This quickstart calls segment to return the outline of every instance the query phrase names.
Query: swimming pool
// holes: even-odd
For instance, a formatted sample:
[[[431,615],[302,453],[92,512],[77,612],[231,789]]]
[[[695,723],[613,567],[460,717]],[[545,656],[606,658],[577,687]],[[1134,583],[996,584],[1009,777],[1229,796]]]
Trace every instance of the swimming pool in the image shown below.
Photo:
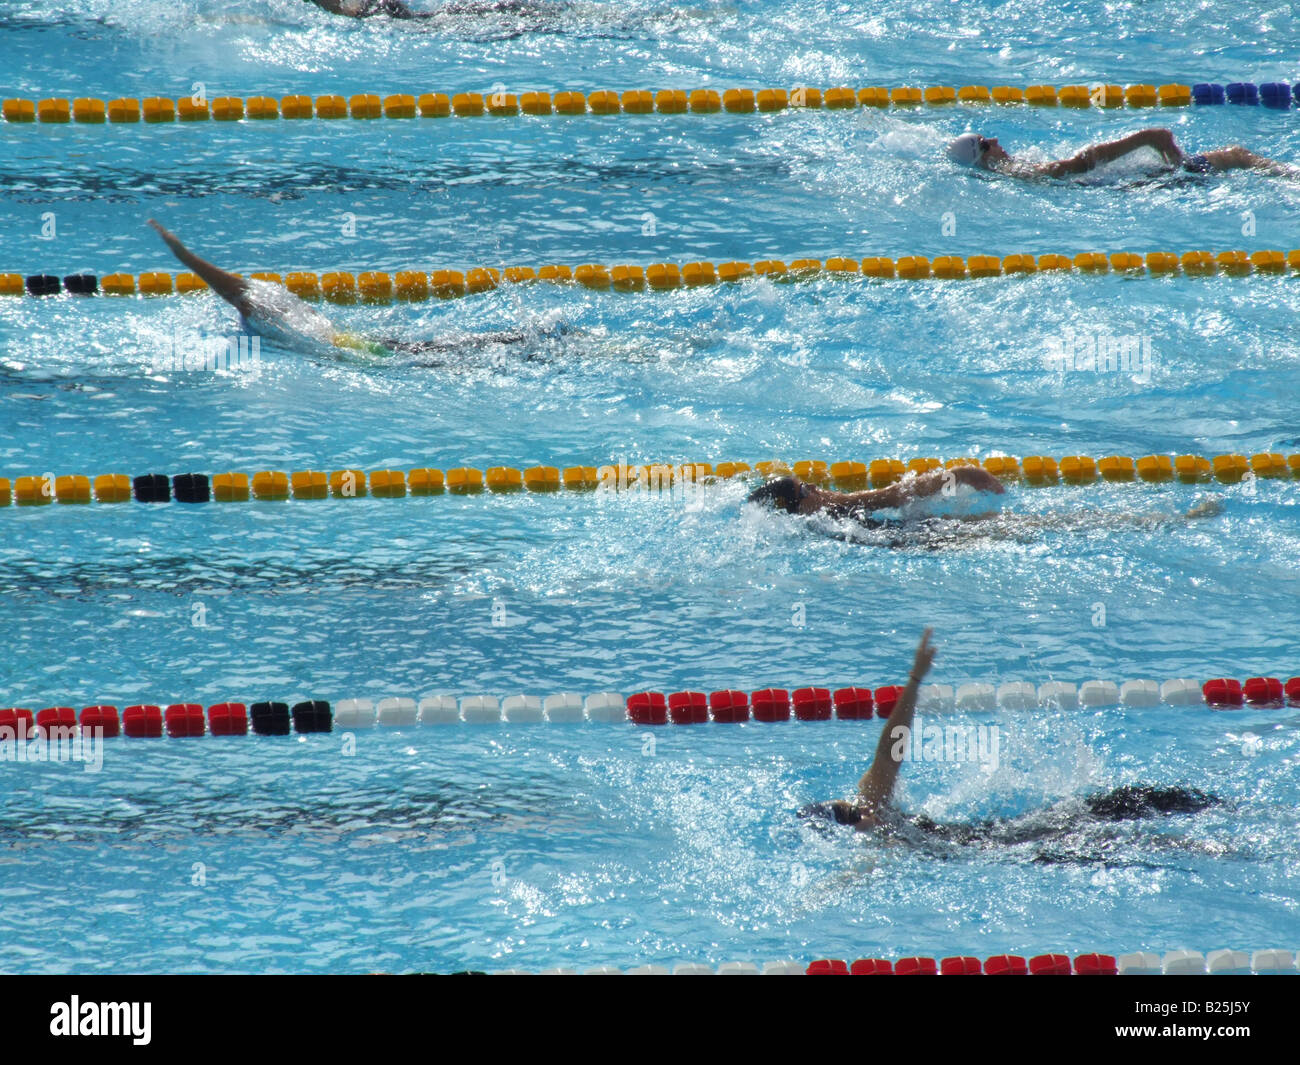
[[[1188,783],[1225,799],[1204,815],[1008,848],[875,847],[799,827],[797,806],[852,790],[882,726],[852,721],[651,729],[609,724],[418,727],[313,736],[107,742],[101,774],[70,765],[5,765],[16,798],[0,817],[0,968],[11,971],[406,971],[940,954],[1297,947],[1296,709],[1161,707],[959,713],[1002,730],[999,767],[920,763],[903,770],[904,806],[950,820],[1022,813],[1125,782]],[[923,624],[937,627],[941,683],[1294,675],[1300,541],[1293,479],[1238,483],[1013,486],[1005,509],[1050,520],[906,549],[842,540],[742,509],[739,481],[691,494],[530,493],[230,504],[13,507],[0,511],[1,704],[27,706],[698,690],[897,683]],[[348,330],[414,340],[461,336],[448,367],[321,360],[263,344],[256,373],[157,371],[160,352],[239,328],[216,298],[0,300],[0,474],[596,465],[607,462],[1299,452],[1293,276],[1133,277],[1074,273],[978,280],[749,282],[668,293],[594,293],[575,286],[509,286],[458,301],[325,308]],[[940,158],[944,141],[977,118],[1006,144],[1056,155],[1158,118],[1196,149],[1239,141],[1269,156],[1296,158],[1296,112],[1224,107],[1141,113],[1019,108],[458,120],[20,127],[0,122],[0,213],[7,271],[104,274],[175,268],[143,219],[154,216],[232,270],[348,270],[886,255],[1295,248],[1297,186],[1253,176],[1146,181],[1127,171],[1075,186],[1029,186],[959,174]],[[834,5],[573,5],[545,10],[519,34],[498,15],[425,29],[332,22],[305,4],[15,6],[0,34],[5,96],[293,93],[832,83],[932,84],[1272,79],[1285,34],[1256,11],[1132,7],[1121,35],[1085,8],[956,4],[941,22],[849,13]],[[1140,338],[1151,359],[1127,374],[1048,365],[1052,346],[1078,334]],[[1187,524],[1173,517],[1209,494],[1223,513]],[[475,332],[519,328],[523,342],[477,345]],[[37,902],[52,921],[34,928],[19,916]],[[1170,518],[1159,526],[1114,523],[1123,514]]]

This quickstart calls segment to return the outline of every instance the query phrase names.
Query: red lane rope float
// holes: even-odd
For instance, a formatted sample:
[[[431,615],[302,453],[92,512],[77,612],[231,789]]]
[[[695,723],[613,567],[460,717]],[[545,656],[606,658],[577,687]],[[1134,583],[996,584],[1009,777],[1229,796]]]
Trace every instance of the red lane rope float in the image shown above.
[[[316,733],[344,729],[468,723],[627,722],[643,727],[675,724],[851,720],[889,717],[903,689],[893,684],[870,688],[860,686],[716,691],[636,692],[626,698],[616,692],[538,696],[430,696],[423,698],[345,699],[332,706],[327,700],[237,702],[225,701],[204,708],[200,703],[134,704],[119,710],[109,703],[83,707],[0,708],[0,742],[62,736],[99,729],[101,736],[143,738]],[[1050,681],[1037,687],[1017,681],[1005,684],[923,685],[918,694],[918,707],[925,711],[1098,707],[1203,706],[1218,709],[1300,706],[1300,675],[1284,681],[1277,677],[1215,678],[1199,684],[1191,680],[1107,682],[1091,681],[1080,686]]]
[[[1167,951],[1162,955],[1143,951],[1118,956],[1101,953],[1080,954],[1073,959],[1065,953],[1050,953],[1026,957],[1014,954],[993,955],[982,960],[976,956],[927,957],[905,957],[893,962],[882,958],[862,958],[851,963],[837,959],[820,959],[810,962],[805,970],[806,975],[1086,975],[1274,973],[1296,971],[1295,954],[1285,950],[1258,950],[1250,953],[1225,947],[1205,954],[1188,950]]]

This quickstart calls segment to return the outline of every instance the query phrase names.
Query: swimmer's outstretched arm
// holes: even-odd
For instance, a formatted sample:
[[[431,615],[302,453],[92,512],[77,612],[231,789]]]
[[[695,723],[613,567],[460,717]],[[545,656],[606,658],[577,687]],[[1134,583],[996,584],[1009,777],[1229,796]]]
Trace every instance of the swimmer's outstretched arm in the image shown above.
[[[192,253],[177,237],[154,220],[149,218],[148,223],[160,236],[179,261],[208,284],[215,292],[238,309],[242,315],[246,312],[248,282],[239,275],[221,269]]]
[[[852,493],[838,493],[821,490],[809,499],[816,504],[810,509],[817,510],[828,505],[846,506],[861,511],[896,508],[911,500],[936,495],[949,483],[966,485],[978,491],[987,491],[1000,494],[1006,491],[1001,482],[986,470],[973,466],[957,466],[950,469],[935,469],[884,488]]]
[[[1183,153],[1176,143],[1171,130],[1159,128],[1148,128],[1113,141],[1092,145],[1069,158],[1031,167],[1032,173],[1048,177],[1058,178],[1085,173],[1141,148],[1153,148],[1167,164],[1178,165],[1183,161]]]
[[[1226,148],[1209,151],[1201,154],[1209,167],[1216,170],[1247,169],[1255,170],[1268,175],[1296,178],[1300,177],[1300,168],[1289,164],[1280,163],[1252,152],[1239,145],[1234,145]]]
[[[896,756],[897,741],[894,731],[900,727],[910,729],[912,725],[919,686],[930,669],[936,650],[931,644],[932,629],[926,628],[917,649],[908,682],[893,709],[882,731],[871,766],[859,781],[857,807],[862,815],[855,825],[860,830],[867,830],[878,824],[891,800],[901,765],[901,759]]]

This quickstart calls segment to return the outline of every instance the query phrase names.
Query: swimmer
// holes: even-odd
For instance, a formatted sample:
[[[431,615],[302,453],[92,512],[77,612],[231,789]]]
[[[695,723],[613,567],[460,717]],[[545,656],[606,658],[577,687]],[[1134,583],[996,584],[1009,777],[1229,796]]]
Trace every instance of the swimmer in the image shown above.
[[[749,495],[747,502],[766,504],[791,514],[806,515],[823,514],[833,518],[853,520],[871,527],[877,523],[868,516],[875,510],[899,508],[909,501],[935,495],[949,485],[964,485],[978,491],[1003,494],[1006,489],[995,476],[980,467],[956,466],[949,470],[937,469],[902,480],[888,487],[854,493],[845,493],[827,490],[792,476],[774,479],[760,486]]]
[[[882,829],[898,835],[908,827],[956,843],[990,842],[1012,844],[1061,837],[1076,826],[1081,812],[1086,819],[1099,822],[1128,821],[1179,813],[1196,813],[1221,801],[1217,797],[1195,789],[1128,785],[1084,797],[1082,811],[1053,812],[1057,816],[999,823],[941,824],[924,817],[904,818],[894,806],[893,797],[906,746],[899,742],[897,730],[912,728],[919,688],[930,669],[937,651],[931,642],[932,628],[924,629],[907,682],[880,734],[872,764],[860,780],[855,797],[808,804],[798,811],[799,817],[817,825],[833,824],[852,827],[861,832]]]
[[[902,537],[889,541],[888,546],[901,547],[927,544],[921,533],[934,532],[936,526],[976,523],[989,528],[998,517],[1008,517],[1002,532],[1014,533],[1061,527],[1063,520],[1074,525],[1090,524],[1099,527],[1161,526],[1175,520],[1185,522],[1217,516],[1223,509],[1219,498],[1206,495],[1178,517],[1101,512],[1075,512],[1065,515],[1003,514],[993,511],[978,513],[908,519],[883,519],[872,516],[874,511],[900,508],[906,504],[963,485],[975,491],[1004,495],[1007,489],[996,476],[977,466],[956,466],[949,469],[936,469],[898,481],[888,487],[852,493],[827,490],[789,475],[768,481],[752,491],[745,502],[768,506],[792,515],[822,516],[868,530],[884,528],[919,534],[911,540]]]
[[[179,261],[200,278],[215,292],[238,311],[248,332],[256,333],[289,348],[340,357],[349,353],[376,356],[436,356],[450,354],[469,346],[521,343],[534,337],[522,330],[500,331],[435,341],[372,340],[339,329],[324,315],[277,283],[246,278],[222,269],[196,255],[173,234],[151,218],[148,223],[160,236]],[[437,360],[416,365],[435,366],[443,364]]]
[[[540,5],[522,0],[475,0],[447,4],[436,11],[412,11],[403,0],[309,0],[315,5],[330,13],[356,18],[383,16],[403,20],[432,19],[448,15],[470,15],[503,14],[526,15],[539,13]]]
[[[995,138],[988,138],[972,132],[962,134],[950,143],[947,150],[950,159],[965,166],[1021,178],[1067,178],[1084,174],[1133,152],[1145,149],[1153,150],[1160,158],[1163,169],[1175,168],[1189,173],[1208,174],[1240,169],[1251,170],[1273,176],[1300,178],[1300,168],[1262,157],[1238,145],[1194,154],[1187,154],[1181,149],[1168,129],[1148,128],[1115,140],[1092,145],[1068,158],[1040,164],[1025,162],[1010,155]]]

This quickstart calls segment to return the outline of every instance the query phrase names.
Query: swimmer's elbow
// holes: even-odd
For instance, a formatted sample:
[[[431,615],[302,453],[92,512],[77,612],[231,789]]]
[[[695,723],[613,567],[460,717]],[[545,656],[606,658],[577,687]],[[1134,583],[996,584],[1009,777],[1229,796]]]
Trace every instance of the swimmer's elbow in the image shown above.
[[[1095,163],[1089,153],[1083,152],[1069,158],[1049,163],[1040,168],[1040,172],[1051,178],[1063,178],[1087,172],[1094,168]]]

